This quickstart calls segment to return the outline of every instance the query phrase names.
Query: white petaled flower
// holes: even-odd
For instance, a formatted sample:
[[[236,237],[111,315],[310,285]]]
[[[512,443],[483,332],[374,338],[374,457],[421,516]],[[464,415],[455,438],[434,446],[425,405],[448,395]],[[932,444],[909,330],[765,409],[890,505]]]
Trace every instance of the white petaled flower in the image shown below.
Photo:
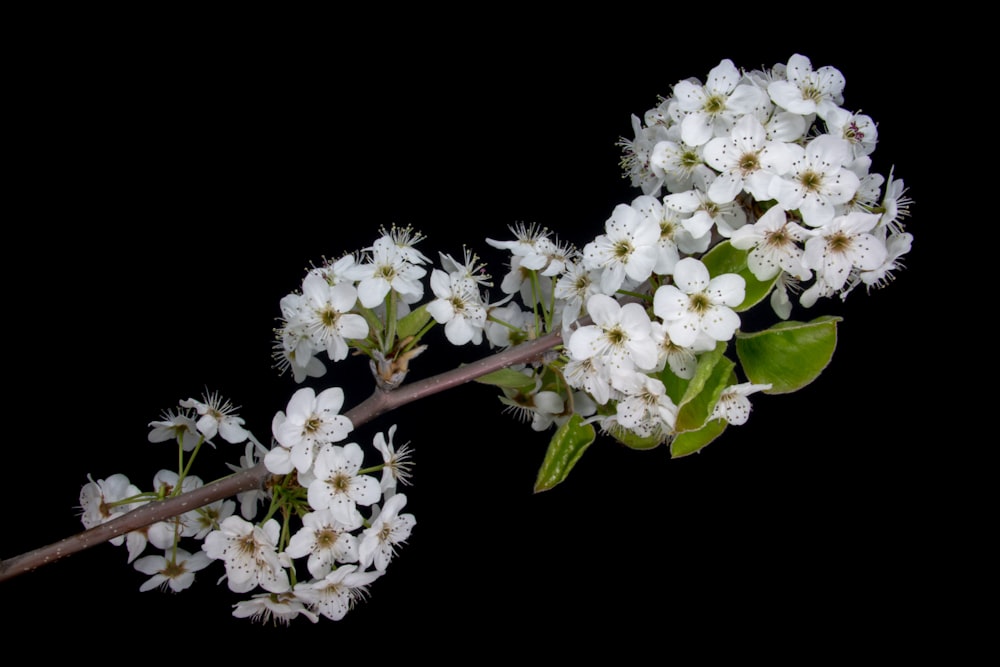
[[[900,258],[911,250],[913,236],[909,233],[902,232],[889,235],[885,241],[886,257],[879,267],[869,270],[863,270],[859,272],[859,280],[870,288],[874,287],[882,288],[894,279],[893,272],[904,267]]]
[[[485,336],[492,347],[508,347],[524,340],[537,337],[536,319],[533,313],[524,310],[516,303],[509,301],[506,305],[491,307],[488,314],[488,319],[484,327]]]
[[[185,410],[176,413],[173,409],[162,412],[161,419],[149,423],[151,430],[148,435],[148,440],[153,443],[171,441],[178,442],[181,446],[183,451],[192,451],[201,440],[201,436],[198,432],[195,421],[189,413]]]
[[[836,217],[828,224],[816,230],[816,234],[806,241],[803,256],[804,266],[816,272],[816,283],[803,293],[799,303],[807,307],[812,306],[817,298],[830,295],[844,287],[854,270],[868,271],[878,269],[887,258],[885,242],[870,233],[881,218],[878,214],[851,212],[846,215]]]
[[[586,244],[583,250],[583,262],[587,269],[599,269],[603,271],[600,288],[604,294],[612,294],[622,287],[626,277],[638,283],[649,278],[659,257],[660,228],[658,222],[642,215],[628,204],[618,204],[605,224],[605,233]]]
[[[344,393],[341,387],[330,387],[317,394],[312,388],[306,387],[297,390],[290,400],[285,412],[277,412],[272,423],[272,433],[284,452],[277,448],[272,449],[265,457],[265,464],[272,473],[285,474],[294,467],[301,473],[307,472],[312,465],[316,452],[321,445],[344,440],[353,429],[350,419],[338,413],[344,404]]]
[[[765,115],[769,105],[766,93],[755,85],[742,82],[743,76],[730,59],[724,59],[710,71],[704,86],[692,80],[681,81],[674,85],[672,93],[680,111],[684,113],[681,123],[681,138],[684,143],[693,146],[702,146],[714,136],[724,136],[729,133],[737,117],[747,114]]]
[[[357,565],[342,565],[321,579],[300,584],[295,588],[299,598],[323,616],[335,621],[343,619],[350,610],[359,602],[367,598],[369,585],[382,574],[377,571],[357,571]]]
[[[730,240],[732,247],[748,251],[747,266],[759,281],[768,281],[783,270],[800,280],[805,280],[811,277],[811,273],[802,263],[803,250],[801,246],[814,232],[806,229],[788,219],[787,212],[779,205],[774,205],[752,225],[747,225],[735,231]]]
[[[726,238],[731,237],[734,231],[747,223],[747,216],[744,207],[736,201],[721,203],[713,201],[705,190],[697,189],[674,193],[664,197],[663,204],[690,216],[685,221],[685,228],[691,231],[692,235],[698,238],[707,237],[714,226],[720,235]]]
[[[330,509],[337,520],[346,525],[359,525],[357,505],[368,506],[378,501],[382,494],[379,482],[371,476],[359,473],[364,457],[362,449],[355,443],[348,443],[343,446],[327,444],[319,452],[313,466],[314,479],[308,484],[308,503],[315,510]]]
[[[350,525],[339,522],[328,508],[307,513],[302,518],[302,526],[290,539],[285,552],[290,558],[300,558],[308,556],[307,567],[312,577],[323,578],[339,563],[358,562],[358,538],[350,532],[362,526],[360,515],[355,516],[358,520],[356,524]]]
[[[145,503],[146,501],[129,502],[125,501],[141,494],[141,490],[129,481],[128,477],[123,474],[114,474],[104,479],[94,480],[88,475],[89,482],[81,488],[80,496],[81,522],[88,529],[107,522]],[[119,535],[108,541],[117,546],[123,545],[126,535]]]
[[[804,223],[812,227],[822,226],[832,220],[837,211],[836,206],[850,201],[860,186],[860,178],[845,166],[853,159],[850,146],[846,140],[827,134],[812,139],[805,148],[794,144],[788,144],[788,148],[793,154],[792,165],[785,174],[772,179],[768,194],[787,210],[798,210]]]
[[[747,397],[756,392],[769,390],[773,386],[769,383],[765,384],[743,383],[726,387],[714,407],[709,419],[723,419],[732,425],[742,425],[748,420],[751,410],[751,403]]]
[[[366,528],[362,534],[359,545],[360,566],[364,568],[373,565],[379,572],[384,572],[395,555],[398,547],[407,541],[416,522],[415,516],[409,513],[400,514],[407,501],[405,494],[395,494],[386,501],[385,505],[376,517],[372,519],[370,527]]]
[[[588,299],[587,310],[594,323],[575,330],[566,345],[572,358],[577,360],[600,357],[606,362],[609,368],[612,385],[617,387],[617,379],[624,374],[630,374],[634,369],[647,370],[653,368],[658,360],[657,345],[651,335],[651,321],[644,308],[636,303],[621,304],[613,298],[604,294],[595,294]]]
[[[597,269],[587,269],[581,261],[571,261],[566,264],[563,272],[554,284],[553,291],[554,298],[563,303],[562,310],[560,316],[564,338],[568,339],[571,334],[571,327],[583,313],[584,306],[589,297],[600,292],[600,284],[601,271]]]
[[[793,113],[804,115],[815,114],[825,120],[832,110],[838,108],[843,101],[843,92],[846,82],[841,72],[833,67],[827,66],[814,70],[811,61],[801,54],[794,54],[788,61],[784,68],[785,78],[768,83],[767,91],[774,104]]]
[[[740,305],[745,297],[745,279],[737,274],[727,273],[712,278],[704,264],[699,259],[688,257],[678,262],[673,275],[674,284],[659,287],[654,294],[654,312],[663,322],[671,339],[675,344],[686,347],[693,346],[702,332],[718,342],[730,340],[740,324],[740,318],[732,309]]]
[[[457,261],[448,254],[443,252],[439,252],[440,261],[442,266],[447,273],[458,273],[472,281],[478,285],[485,287],[490,287],[494,284],[491,281],[492,277],[486,270],[486,264],[480,261],[478,256],[467,248],[464,248],[464,260],[461,262]]]
[[[906,195],[907,189],[902,179],[895,178],[891,169],[885,184],[885,192],[881,205],[881,216],[879,225],[887,227],[893,234],[902,233],[905,220],[910,215],[909,206],[913,203],[911,198]]]
[[[248,618],[252,621],[264,623],[271,621],[276,625],[281,624],[287,626],[292,620],[300,615],[314,623],[318,622],[319,616],[308,608],[306,604],[298,596],[295,590],[278,593],[263,593],[255,595],[247,600],[241,600],[234,605],[233,616],[239,618]]]
[[[727,203],[733,201],[740,192],[745,191],[760,202],[770,198],[768,191],[770,182],[776,174],[784,174],[791,166],[792,154],[785,143],[768,139],[764,126],[756,116],[746,115],[737,120],[728,136],[712,138],[705,146],[703,154],[706,164],[720,172],[708,188],[708,196],[717,203]]]
[[[710,240],[711,221],[706,222],[698,220],[692,221],[691,215],[673,207],[654,197],[642,195],[633,200],[631,206],[643,216],[653,219],[661,230],[658,242],[658,256],[652,272],[658,275],[669,275],[679,259],[681,253],[704,252]]]
[[[500,396],[500,400],[505,406],[503,413],[511,413],[522,422],[530,420],[532,429],[536,431],[543,431],[556,422],[556,417],[564,414],[566,409],[564,398],[557,392],[549,390],[541,390],[542,380],[540,376],[536,375],[532,368],[525,368],[520,371],[534,380],[534,385],[529,389],[518,390],[511,388],[503,388],[504,396]]]
[[[206,535],[202,548],[210,558],[224,560],[229,589],[238,593],[248,592],[258,585],[267,591],[279,593],[289,590],[290,586],[288,575],[282,564],[276,549],[281,530],[277,520],[271,519],[261,526],[257,526],[237,516],[230,516],[221,523],[220,528]]]
[[[202,539],[210,532],[219,528],[221,521],[235,513],[236,507],[236,501],[229,499],[223,499],[208,504],[190,512],[184,514],[185,520],[188,525],[193,527],[195,531],[193,537],[198,540]]]
[[[661,140],[654,146],[649,162],[654,173],[659,175],[668,192],[672,193],[694,189],[707,190],[717,173],[704,163],[703,146],[691,146],[670,135],[670,139]],[[645,192],[643,194],[657,194]]]
[[[200,416],[196,423],[197,430],[209,441],[218,434],[226,441],[235,444],[244,442],[249,434],[243,426],[244,420],[235,414],[238,408],[232,405],[228,399],[224,399],[216,392],[209,393],[205,391],[202,400],[190,399],[180,401],[179,406],[186,408],[193,408]]]
[[[477,345],[481,343],[487,318],[487,311],[476,282],[456,273],[450,274],[434,268],[429,282],[436,298],[425,305],[428,312],[438,324],[444,324],[446,337],[453,345],[462,345],[471,342]]]
[[[839,108],[835,108],[828,113],[825,120],[828,133],[835,136],[839,136],[848,141],[855,157],[867,156],[874,152],[877,142],[877,125],[870,116],[859,113],[855,113]]]
[[[388,437],[381,432],[376,433],[373,442],[375,449],[382,455],[383,465],[380,487],[384,491],[397,488],[397,483],[408,484],[410,479],[412,462],[410,458],[411,450],[408,444],[404,444],[397,449],[393,441],[398,426],[394,424],[388,428]]]
[[[697,367],[697,353],[713,349],[716,345],[716,341],[705,334],[698,337],[693,345],[688,347],[678,345],[672,341],[664,323],[655,320],[651,325],[651,336],[657,344],[658,360],[652,371],[658,372],[667,367],[678,377],[684,379],[692,379]]]
[[[347,357],[350,347],[347,341],[354,339],[364,339],[369,331],[367,323],[361,315],[350,312],[354,307],[358,298],[358,293],[353,285],[345,283],[331,285],[323,278],[316,274],[310,274],[303,280],[302,293],[304,301],[298,315],[303,330],[309,337],[314,349],[325,350],[331,361],[341,361]]]
[[[426,275],[426,270],[415,262],[424,262],[428,259],[416,250],[409,241],[403,242],[389,234],[378,238],[369,249],[372,259],[366,266],[366,276],[360,280],[357,286],[358,298],[364,307],[373,308],[383,303],[390,290],[394,290],[409,304],[423,297],[423,286],[420,280]]]
[[[189,588],[194,581],[196,572],[205,568],[212,561],[204,551],[199,551],[193,554],[183,549],[177,548],[168,550],[165,556],[145,556],[135,561],[134,566],[136,570],[152,577],[140,586],[140,591],[145,592],[156,588],[169,589],[176,592]]]
[[[661,439],[671,435],[676,423],[678,407],[666,393],[665,385],[659,379],[640,373],[634,373],[629,381],[623,384],[623,397],[617,402],[615,418],[618,424],[645,438],[655,436]]]
[[[586,391],[599,405],[604,405],[613,397],[617,395],[617,391],[612,387],[611,373],[608,362],[598,355],[582,359],[570,359],[563,368],[563,375],[569,386]]]
[[[652,167],[651,158],[655,146],[668,138],[666,125],[654,124],[644,128],[641,118],[633,114],[631,118],[633,133],[633,139],[620,138],[616,145],[622,149],[622,156],[620,164],[625,176],[629,177],[633,187],[638,187],[645,194],[654,196],[658,195],[664,182],[663,169],[656,170]]]

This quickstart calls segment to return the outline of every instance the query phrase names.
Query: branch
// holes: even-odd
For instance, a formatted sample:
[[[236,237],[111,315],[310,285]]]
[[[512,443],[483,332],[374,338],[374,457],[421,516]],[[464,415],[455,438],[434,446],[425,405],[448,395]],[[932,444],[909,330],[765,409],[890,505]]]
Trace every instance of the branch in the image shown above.
[[[46,546],[0,561],[0,581],[4,581],[132,531],[137,530],[242,492],[261,488],[271,474],[261,462],[254,467],[226,477],[175,497],[148,503],[105,523]],[[555,332],[437,375],[405,385],[391,392],[377,390],[367,399],[344,414],[356,427],[406,404],[469,382],[488,373],[517,364],[533,361],[562,342],[561,332]]]

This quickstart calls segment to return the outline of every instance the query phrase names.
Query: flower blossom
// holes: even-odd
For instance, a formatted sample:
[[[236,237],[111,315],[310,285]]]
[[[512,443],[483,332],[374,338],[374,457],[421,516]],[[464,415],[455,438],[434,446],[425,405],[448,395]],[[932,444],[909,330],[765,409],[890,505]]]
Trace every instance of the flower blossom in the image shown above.
[[[723,274],[712,278],[704,264],[696,258],[686,257],[677,263],[673,276],[674,284],[659,286],[654,295],[654,313],[662,319],[672,342],[683,347],[693,346],[702,332],[718,342],[730,340],[740,324],[740,318],[732,309],[740,305],[745,297],[745,281],[743,277],[734,273]]]

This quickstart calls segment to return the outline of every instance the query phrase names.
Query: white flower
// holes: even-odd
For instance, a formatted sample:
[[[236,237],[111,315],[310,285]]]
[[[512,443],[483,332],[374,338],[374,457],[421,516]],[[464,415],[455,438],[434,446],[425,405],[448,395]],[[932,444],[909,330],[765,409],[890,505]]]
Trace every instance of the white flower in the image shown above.
[[[786,210],[779,205],[774,205],[752,225],[747,225],[735,231],[730,241],[733,248],[748,250],[747,266],[759,281],[768,281],[783,270],[795,277],[804,280],[811,277],[811,273],[802,263],[803,248],[799,246],[814,233],[788,219]]]
[[[645,195],[658,195],[664,181],[664,173],[662,168],[658,170],[652,167],[651,158],[654,148],[658,143],[667,139],[667,128],[659,123],[644,128],[640,118],[633,113],[631,120],[634,138],[630,140],[623,137],[617,142],[623,153],[620,165],[625,173],[630,179],[632,186],[640,188]]]
[[[691,146],[670,135],[671,139],[661,140],[655,145],[649,159],[650,166],[654,173],[659,175],[668,192],[672,193],[693,189],[707,190],[716,174],[704,161],[703,150],[704,146]],[[644,192],[644,194],[659,194],[656,192]]]
[[[311,575],[317,578],[325,577],[337,563],[358,562],[358,540],[351,532],[361,526],[361,516],[357,515],[358,521],[353,525],[347,525],[337,520],[328,508],[307,513],[302,518],[302,526],[290,539],[285,553],[293,559],[308,556],[307,567]]]
[[[341,620],[354,605],[367,597],[367,586],[382,574],[377,571],[358,572],[356,565],[342,565],[324,578],[301,584],[295,588],[299,598],[311,606],[322,615],[332,620]]]
[[[861,212],[852,212],[833,219],[830,223],[816,230],[816,234],[806,241],[803,256],[803,264],[816,272],[817,283],[803,294],[800,303],[807,307],[811,306],[819,296],[827,296],[839,290],[846,284],[854,269],[868,271],[878,269],[886,259],[887,251],[884,242],[870,233],[878,222],[880,215]]]
[[[318,615],[307,608],[306,604],[298,597],[297,592],[293,590],[279,593],[263,593],[255,595],[250,599],[237,602],[234,606],[233,616],[239,618],[246,618],[263,623],[273,621],[275,625],[280,624],[287,626],[291,620],[300,615],[305,617],[314,623],[318,622]]]
[[[767,391],[773,386],[769,383],[765,384],[743,383],[727,387],[723,390],[708,420],[723,419],[734,425],[742,425],[748,420],[751,409],[751,405],[748,396],[759,391]]]
[[[592,396],[598,404],[605,405],[616,393],[612,385],[611,374],[608,362],[602,357],[596,355],[591,357],[582,359],[570,359],[563,368],[563,376],[571,387],[582,389]]]
[[[141,494],[141,490],[129,481],[128,477],[123,474],[114,474],[104,479],[94,480],[88,475],[89,482],[82,487],[80,493],[81,523],[88,529],[107,522],[145,503],[147,501],[125,502],[129,499]],[[108,540],[115,545],[120,545],[126,540],[123,534]]]
[[[743,76],[730,59],[724,59],[710,71],[704,87],[694,80],[679,81],[673,88],[673,96],[684,115],[681,122],[681,138],[684,143],[693,146],[702,146],[714,136],[724,136],[728,134],[737,117],[751,113],[764,114],[767,110],[768,102],[763,90],[752,84],[740,84]]]
[[[784,67],[785,79],[772,81],[767,88],[770,98],[776,105],[794,113],[802,115],[816,114],[823,119],[843,102],[843,91],[846,82],[841,72],[833,67],[825,66],[814,71],[809,59],[799,54],[794,54]]]
[[[586,244],[583,250],[584,265],[589,269],[602,269],[601,290],[604,294],[613,294],[621,287],[626,277],[638,283],[649,278],[659,257],[660,228],[657,221],[642,215],[630,205],[618,204],[605,224],[605,233]]]
[[[287,406],[287,413],[279,411],[272,421],[272,433],[281,447],[272,449],[265,457],[265,464],[272,473],[281,474],[290,472],[292,467],[303,473],[309,470],[312,465],[316,450],[322,445],[343,440],[353,429],[353,424],[346,416],[338,414],[344,402],[344,393],[341,387],[330,387],[317,394],[309,386],[295,391]]]
[[[427,311],[437,323],[445,325],[445,335],[453,345],[462,345],[471,342],[477,345],[482,342],[484,328],[487,318],[487,312],[476,283],[458,273],[449,274],[434,268],[430,280],[430,285],[436,298],[426,305]]]
[[[358,298],[358,293],[353,285],[345,283],[331,285],[322,277],[316,274],[308,274],[302,283],[302,292],[303,300],[297,312],[297,323],[308,336],[314,349],[325,350],[330,360],[340,361],[346,358],[349,352],[348,340],[365,338],[369,331],[367,323],[361,315],[350,312],[354,307]],[[309,357],[300,357],[296,351],[295,361],[301,366],[307,365]]]
[[[576,360],[600,357],[608,364],[613,385],[617,386],[616,379],[622,374],[631,373],[635,368],[647,370],[655,366],[658,358],[657,346],[651,335],[651,322],[644,308],[636,303],[621,304],[613,298],[604,294],[595,294],[588,299],[587,310],[595,324],[580,327],[573,334],[566,345],[571,357]]]
[[[672,433],[676,423],[678,408],[671,398],[667,395],[664,384],[656,378],[640,373],[634,373],[630,381],[623,384],[624,397],[620,399],[616,407],[616,421],[622,426],[643,437],[657,436],[661,438]]]
[[[290,586],[287,572],[283,568],[276,550],[281,528],[276,520],[271,519],[261,526],[257,526],[237,516],[230,516],[222,522],[219,529],[207,534],[203,544],[203,550],[211,559],[222,559],[225,565],[229,589],[238,593],[248,592],[258,585],[268,591],[278,593],[289,590]]]
[[[768,140],[765,129],[760,120],[752,115],[746,115],[736,121],[729,136],[712,138],[704,147],[704,161],[711,167],[721,173],[712,181],[708,191],[709,198],[718,203],[732,202],[738,194],[744,190],[760,202],[770,198],[768,190],[771,181],[776,174],[784,174],[791,166],[792,154],[785,143]]]
[[[370,248],[371,262],[365,265],[366,276],[359,281],[357,288],[358,298],[364,307],[373,308],[381,304],[391,290],[395,290],[408,303],[415,302],[423,296],[423,286],[420,280],[426,274],[426,270],[414,262],[424,262],[428,259],[413,248],[408,235],[406,239],[394,238],[390,233],[376,240]]]
[[[357,443],[348,443],[344,446],[326,445],[319,451],[313,466],[314,479],[308,484],[308,501],[313,510],[331,509],[334,517],[345,525],[360,525],[357,515],[357,504],[368,506],[378,501],[381,496],[381,490],[379,482],[369,475],[359,473],[365,455]]]
[[[480,261],[478,256],[467,248],[464,248],[464,262],[459,262],[446,253],[439,251],[440,262],[445,271],[449,273],[458,273],[479,285],[485,287],[490,287],[494,284],[491,281],[492,276],[486,272],[486,265]]]
[[[600,283],[601,271],[597,269],[588,269],[580,261],[569,261],[566,266],[563,273],[558,278],[553,288],[553,296],[564,304],[560,316],[564,338],[568,339],[571,334],[571,327],[582,314],[584,306],[589,297],[600,292]]]
[[[731,309],[740,305],[745,297],[745,279],[737,274],[724,274],[711,278],[707,268],[699,259],[689,257],[679,260],[674,272],[674,284],[659,287],[654,294],[654,313],[663,320],[670,338],[675,344],[685,347],[693,346],[702,331],[716,341],[726,341],[731,339],[740,324],[740,317]]]
[[[383,466],[380,487],[384,492],[390,489],[395,489],[398,483],[407,484],[410,478],[412,462],[409,458],[411,451],[407,443],[396,449],[393,442],[394,436],[398,426],[394,424],[388,428],[388,438],[380,431],[374,437],[373,445],[383,458]]]
[[[183,451],[188,452],[193,450],[197,445],[202,437],[198,432],[195,421],[186,410],[176,413],[172,409],[163,413],[160,420],[148,423],[152,429],[148,435],[148,440],[153,443],[171,441],[179,442]]]
[[[238,408],[233,406],[228,399],[224,399],[216,392],[208,393],[206,390],[201,401],[194,399],[181,400],[179,404],[182,408],[194,408],[200,416],[196,423],[197,430],[209,441],[218,434],[226,441],[235,444],[243,442],[248,438],[248,432],[243,428],[244,420],[234,413]]]
[[[146,529],[146,537],[152,545],[162,550],[167,550],[175,546],[179,538],[195,536],[199,527],[195,525],[193,512],[187,512],[153,523]],[[187,493],[203,486],[203,481],[200,477],[189,475],[185,477],[178,488],[179,475],[173,470],[161,469],[153,477],[153,487],[161,498],[175,496],[181,493]]]
[[[183,549],[177,548],[168,550],[164,556],[145,556],[135,561],[134,566],[137,571],[152,577],[140,586],[140,591],[144,592],[159,587],[163,589],[169,587],[172,591],[177,592],[189,588],[195,578],[195,572],[202,570],[212,561],[205,552],[201,551],[192,554]]]
[[[828,113],[825,120],[829,134],[843,138],[850,144],[854,157],[867,156],[874,152],[877,142],[877,125],[870,116],[859,113],[853,113],[841,108],[835,108]]]
[[[697,353],[713,349],[717,342],[706,334],[700,335],[692,345],[688,347],[678,345],[672,341],[663,322],[655,321],[651,323],[651,336],[657,344],[658,360],[652,370],[658,372],[669,366],[670,370],[678,377],[684,379],[692,379],[697,367]]]
[[[846,140],[826,134],[814,138],[805,148],[794,144],[787,144],[788,148],[793,154],[792,164],[786,174],[772,179],[768,194],[787,210],[799,210],[804,223],[813,227],[822,226],[831,220],[836,213],[836,205],[844,204],[852,199],[860,186],[860,178],[846,166],[852,159],[851,147]]]
[[[746,224],[747,216],[743,205],[734,201],[723,203],[713,201],[705,190],[695,189],[664,196],[663,204],[691,216],[685,220],[685,227],[696,238],[707,237],[714,225],[720,235],[727,238],[737,229]]]
[[[389,498],[382,510],[372,521],[370,527],[363,532],[359,546],[360,566],[365,568],[373,564],[378,571],[385,571],[396,552],[397,546],[403,544],[409,537],[416,520],[412,514],[398,514],[408,501],[404,494],[397,494]]]
[[[196,539],[201,540],[210,532],[219,528],[221,521],[234,514],[236,507],[236,501],[229,499],[222,499],[203,506],[185,514],[187,524],[193,527],[196,532],[192,535]]]

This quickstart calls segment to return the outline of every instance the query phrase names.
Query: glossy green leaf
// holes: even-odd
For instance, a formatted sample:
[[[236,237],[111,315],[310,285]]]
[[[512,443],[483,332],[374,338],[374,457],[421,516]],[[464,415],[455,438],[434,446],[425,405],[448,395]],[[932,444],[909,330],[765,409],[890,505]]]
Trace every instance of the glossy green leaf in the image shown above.
[[[706,422],[723,390],[729,385],[736,364],[724,356],[727,342],[719,342],[714,350],[707,351],[700,356],[696,371],[679,403],[675,431],[680,432],[700,429]]]
[[[660,436],[654,436],[642,437],[632,431],[623,428],[613,433],[614,438],[619,442],[630,448],[638,450],[648,450],[656,448],[663,442]]]
[[[396,329],[398,338],[403,339],[418,334],[431,318],[425,304],[413,310],[397,321]]]
[[[535,379],[533,375],[529,375],[509,368],[504,368],[478,377],[474,380],[480,383],[497,386],[505,389],[526,390],[533,388],[535,385]]]
[[[681,433],[675,437],[670,446],[671,458],[677,458],[689,455],[698,451],[721,435],[726,428],[728,424],[724,419],[712,419],[699,429]]]
[[[544,459],[537,476],[534,488],[535,493],[551,489],[565,480],[569,473],[586,450],[595,441],[596,433],[593,425],[583,423],[583,419],[579,414],[575,414],[559,428],[551,440]]]
[[[749,269],[747,262],[748,251],[734,248],[728,240],[719,243],[701,258],[712,277],[727,273],[735,273],[743,277],[746,282],[745,300],[733,310],[739,312],[747,310],[761,301],[769,294],[777,279],[777,275],[773,278],[766,281],[759,281]]]
[[[807,323],[792,321],[781,322],[766,330],[752,333],[737,333],[735,347],[744,371],[749,381],[758,384],[771,384],[772,388],[764,393],[777,394],[794,392],[814,381],[830,362],[837,343],[837,324],[842,318],[834,316],[822,316]]]

